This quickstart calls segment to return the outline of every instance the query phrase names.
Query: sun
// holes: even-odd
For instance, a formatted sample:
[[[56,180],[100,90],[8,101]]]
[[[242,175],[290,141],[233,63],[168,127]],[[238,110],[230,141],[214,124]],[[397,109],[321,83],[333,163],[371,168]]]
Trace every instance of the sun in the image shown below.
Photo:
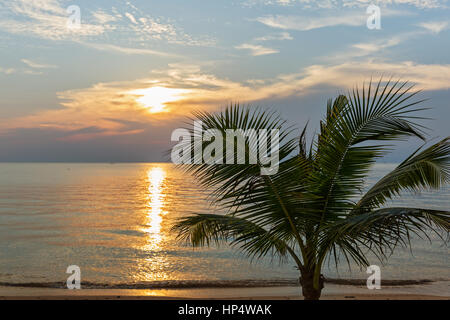
[[[153,87],[144,89],[140,89],[129,92],[134,95],[139,96],[136,101],[145,107],[148,108],[151,113],[167,112],[166,107],[166,103],[173,102],[179,100],[181,95],[187,93],[189,90],[163,87],[155,86],[157,87]]]

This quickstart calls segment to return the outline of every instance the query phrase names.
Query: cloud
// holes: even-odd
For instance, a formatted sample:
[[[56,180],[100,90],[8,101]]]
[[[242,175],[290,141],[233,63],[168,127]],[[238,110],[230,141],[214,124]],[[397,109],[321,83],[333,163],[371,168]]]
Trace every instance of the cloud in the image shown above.
[[[178,57],[177,55],[166,52],[159,51],[143,48],[137,48],[123,47],[115,45],[104,43],[93,43],[80,41],[79,43],[91,48],[102,51],[114,52],[129,55],[152,55],[168,57]]]
[[[127,89],[127,83],[109,83],[107,84],[99,83],[90,88],[60,92],[57,95],[61,102],[61,108],[54,110],[47,110],[34,114],[15,119],[14,123],[7,126],[3,126],[2,131],[7,128],[36,128],[57,130],[64,131],[72,131],[94,126],[101,129],[101,133],[89,132],[90,136],[101,134],[102,135],[126,134],[128,133],[123,124],[110,120],[112,119],[151,123],[152,119],[148,117],[145,109],[136,102],[131,95],[125,93]],[[81,133],[77,132],[78,139]]]
[[[76,139],[81,139],[81,135],[92,137],[98,135],[132,135],[137,133],[139,125],[166,126],[167,123],[186,116],[193,110],[200,109],[214,110],[232,101],[247,103],[301,96],[319,92],[325,88],[336,88],[344,91],[373,77],[384,75],[398,77],[417,85],[417,89],[432,90],[443,90],[450,89],[450,65],[422,64],[407,61],[401,62],[366,61],[350,62],[333,65],[313,65],[297,72],[283,74],[267,79],[250,79],[240,82],[218,77],[213,74],[203,72],[197,65],[170,64],[168,69],[154,70],[147,78],[128,81],[99,83],[87,88],[58,92],[61,108],[42,111],[31,115],[12,119],[3,119],[0,124],[3,133],[20,128],[41,128],[64,131],[80,130],[87,127],[97,127],[99,132],[76,132]],[[151,113],[147,107],[139,103],[139,96],[135,94],[153,87],[162,87],[174,89],[180,93],[175,100],[165,103],[165,113]],[[134,124],[132,127],[128,126],[130,122]]]
[[[398,45],[408,40],[422,34],[419,32],[409,32],[395,35],[384,39],[380,39],[369,42],[363,42],[350,45],[350,48],[340,53],[336,53],[331,56],[326,58],[329,61],[347,61],[350,59],[367,57],[373,55],[378,52]]]
[[[291,16],[277,15],[275,16],[271,15],[258,18],[255,20],[267,26],[274,28],[289,30],[306,31],[320,28],[340,25],[351,26],[359,26],[365,24],[367,17],[361,13],[356,14],[354,13],[350,15],[348,14],[344,16],[337,15],[337,16],[316,17],[300,16]]]
[[[366,7],[370,4],[373,4],[386,7],[386,6],[399,5],[404,5],[413,6],[422,9],[445,8],[447,0],[374,0],[370,1],[366,0],[343,0],[339,1],[336,1],[337,4],[346,7]],[[326,3],[331,1],[325,0],[319,0],[318,2]],[[299,2],[308,2],[308,0],[299,0]]]
[[[244,43],[235,47],[236,49],[243,50],[249,50],[252,56],[258,56],[272,54],[280,52],[278,50],[267,47],[265,47],[261,45],[257,45]]]
[[[6,2],[0,12],[0,29],[9,33],[36,37],[48,40],[61,41],[71,41],[97,50],[113,52],[130,55],[153,55],[169,57],[175,57],[175,55],[152,49],[153,45],[148,41],[159,40],[192,46],[201,45],[210,45],[215,42],[211,38],[203,39],[196,39],[176,28],[172,24],[161,22],[161,18],[157,19],[142,13],[130,4],[134,14],[126,12],[126,21],[116,8],[112,8],[108,13],[102,8],[85,15],[85,10],[81,10],[81,24],[79,29],[66,27],[70,15],[58,0],[43,0],[35,1],[17,0]],[[23,62],[27,64],[32,68],[37,68],[37,64],[28,60]],[[33,73],[29,69],[27,73]],[[90,17],[91,23],[88,22]]]
[[[16,72],[16,69],[12,68],[4,68],[0,67],[0,73],[8,74],[12,74]]]
[[[169,43],[190,46],[212,46],[217,42],[212,36],[205,36],[195,37],[186,33],[180,28],[175,27],[172,23],[164,23],[161,18],[156,18],[149,15],[143,14],[136,10],[135,15],[127,12],[125,15],[131,22],[127,27],[126,33],[130,33],[130,38],[140,42],[143,42],[153,40],[164,40]]]
[[[0,67],[0,73],[2,73],[8,75],[15,73],[17,71],[13,68],[6,68]]]
[[[287,5],[293,2],[295,0],[277,0],[278,3],[282,5]]]
[[[349,26],[353,27],[366,25],[368,16],[365,10],[347,10],[328,10],[320,11],[320,14],[315,13],[311,15],[268,15],[256,18],[255,21],[259,22],[265,25],[273,28],[286,30],[307,31],[326,27],[345,26]],[[384,9],[382,12],[382,17],[402,16],[411,14],[410,12],[388,9]]]
[[[130,13],[126,12],[125,15],[133,24],[138,24],[134,16]]]
[[[278,41],[289,40],[293,40],[293,37],[287,32],[279,32],[281,33],[276,33],[260,37],[255,38],[254,41]]]
[[[14,68],[4,68],[0,67],[0,73],[7,74],[5,75],[16,74],[36,75],[40,75],[43,74],[42,69],[52,68],[56,68],[58,67],[54,65],[44,64],[37,63],[28,59],[21,59],[21,61],[31,69],[27,69],[21,68],[18,69]]]
[[[431,32],[435,34],[437,34],[444,30],[448,28],[449,24],[449,22],[447,21],[435,21],[433,22],[428,22],[420,23],[419,26],[420,26]]]
[[[304,88],[312,88],[318,85],[325,85],[347,89],[352,88],[355,84],[359,84],[365,81],[370,77],[374,76],[389,75],[409,81],[416,85],[417,89],[430,90],[444,90],[450,88],[450,65],[430,64],[420,64],[409,61],[398,62],[394,63],[390,62],[376,61],[369,60],[358,62],[347,62],[331,66],[315,65],[306,68],[303,73],[296,75],[288,75],[283,78],[289,80]]]
[[[249,50],[252,56],[258,56],[278,53],[279,51],[275,49],[258,44],[258,42],[275,41],[293,40],[293,39],[288,32],[282,32],[278,33],[274,33],[264,36],[255,38],[251,41],[255,43],[245,43],[234,47],[239,50]]]
[[[113,40],[115,45],[122,43],[131,44],[141,44],[153,40],[161,40],[171,43],[192,46],[210,46],[215,43],[215,39],[209,36],[195,37],[186,33],[180,28],[175,26],[171,20],[160,17],[155,17],[144,13],[128,2],[120,8],[126,14],[122,15],[114,6],[108,13],[104,7],[90,11],[84,8],[80,9],[81,23],[79,28],[69,28],[67,24],[72,13],[67,12],[67,8],[63,7],[62,2],[57,0],[38,0],[34,1],[24,0],[2,1],[0,13],[0,29],[4,32],[36,37],[42,39],[58,41],[72,41],[77,42],[81,40],[95,43],[102,40],[109,43]]]
[[[121,15],[115,14],[110,14],[105,12],[101,9],[97,10],[99,11],[92,12],[92,16],[96,22],[100,23],[101,24],[105,24],[111,22],[115,22],[121,19]]]
[[[329,61],[348,61],[349,59],[360,58],[371,56],[379,52],[389,48],[397,46],[409,40],[417,38],[432,33],[437,33],[434,26],[429,27],[424,30],[417,30],[409,32],[405,32],[401,33],[388,37],[384,39],[379,39],[368,42],[364,42],[353,44],[346,50],[342,52],[338,52],[330,56],[324,57],[324,60]],[[439,28],[442,28],[442,25],[439,25]],[[438,30],[442,31],[443,29]]]
[[[43,73],[42,71],[30,70],[24,70],[23,73],[29,75],[42,75]]]
[[[370,4],[374,4],[385,7],[395,5],[407,5],[422,9],[446,8],[447,4],[447,0],[370,0],[313,0],[246,0],[242,2],[244,6],[250,7],[258,5],[281,6],[298,6],[304,9],[318,9],[355,8],[367,7]]]
[[[212,46],[217,42],[212,36],[193,36],[187,33],[180,27],[176,26],[173,20],[162,17],[153,16],[145,13],[129,2],[127,2],[125,7],[121,10],[127,10],[124,15],[127,19],[114,25],[114,36],[117,37],[122,38],[128,42],[132,41],[140,44],[151,41],[162,40],[172,44],[178,44],[188,46]],[[115,16],[123,17],[119,14],[115,12]]]
[[[80,28],[69,28],[67,25],[69,18],[69,13],[62,7],[58,1],[54,0],[42,0],[36,1],[16,0],[3,3],[4,7],[0,16],[0,28],[4,31],[14,34],[30,35],[45,39],[54,40],[58,40],[71,39],[75,37],[92,36],[103,34],[106,28],[101,25],[97,25],[86,23],[81,23]]]
[[[35,69],[42,69],[53,68],[57,68],[57,66],[56,65],[44,64],[37,63],[32,61],[28,59],[21,59],[22,62],[28,66]]]

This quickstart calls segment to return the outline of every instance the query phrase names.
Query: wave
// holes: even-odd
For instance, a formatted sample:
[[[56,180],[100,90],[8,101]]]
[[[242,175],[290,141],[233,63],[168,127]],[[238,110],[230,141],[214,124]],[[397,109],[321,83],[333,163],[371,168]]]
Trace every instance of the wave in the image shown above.
[[[288,279],[280,280],[275,280],[179,280],[153,281],[133,283],[101,283],[86,281],[81,282],[82,289],[183,289],[206,288],[242,288],[273,287],[299,286],[299,279]],[[66,288],[66,281],[59,282],[0,282],[0,286],[13,287],[44,288]],[[419,280],[382,280],[382,285],[389,286],[396,286],[419,285],[428,284],[435,281],[424,278]],[[324,282],[334,284],[343,285],[362,286],[366,286],[366,279],[340,279],[326,278]]]

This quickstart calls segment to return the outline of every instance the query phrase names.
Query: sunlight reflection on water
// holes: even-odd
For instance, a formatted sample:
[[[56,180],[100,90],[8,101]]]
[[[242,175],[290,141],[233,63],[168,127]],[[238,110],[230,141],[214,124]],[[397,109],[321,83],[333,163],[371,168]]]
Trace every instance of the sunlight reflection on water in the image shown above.
[[[166,174],[162,167],[155,167],[147,170],[149,188],[148,186],[148,227],[142,230],[148,234],[148,244],[145,249],[148,250],[154,250],[159,249],[159,245],[162,239],[161,228],[161,224],[163,217],[166,213],[163,209],[165,196],[163,184]]]

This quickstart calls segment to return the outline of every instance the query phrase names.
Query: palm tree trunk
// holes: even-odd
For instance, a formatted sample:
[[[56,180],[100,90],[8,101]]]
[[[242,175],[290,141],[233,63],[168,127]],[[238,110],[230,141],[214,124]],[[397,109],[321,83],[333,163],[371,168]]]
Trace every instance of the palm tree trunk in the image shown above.
[[[300,283],[302,287],[302,293],[305,301],[306,300],[319,300],[320,296],[321,296],[321,292],[324,286],[324,279],[323,275],[320,275],[319,283],[319,287],[317,290],[314,286],[314,282],[313,280],[314,276],[314,272],[302,272],[300,279]]]

